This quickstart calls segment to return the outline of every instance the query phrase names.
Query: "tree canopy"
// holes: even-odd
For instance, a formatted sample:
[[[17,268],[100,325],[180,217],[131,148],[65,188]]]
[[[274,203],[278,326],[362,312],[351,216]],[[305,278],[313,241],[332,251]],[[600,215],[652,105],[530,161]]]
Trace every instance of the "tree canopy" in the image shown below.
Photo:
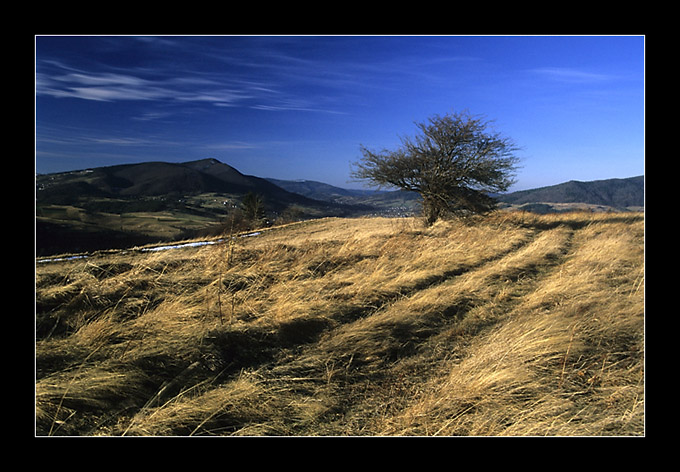
[[[488,194],[506,191],[514,182],[514,174],[518,161],[515,153],[518,149],[509,138],[489,130],[489,122],[464,112],[430,117],[425,123],[415,123],[420,132],[413,137],[401,138],[401,146],[395,150],[372,151],[362,145],[360,149],[363,157],[355,166],[352,172],[353,177],[381,187],[388,186],[419,193],[423,199],[423,210],[426,221],[429,225],[447,213],[458,215],[487,212],[495,208],[497,201]]]

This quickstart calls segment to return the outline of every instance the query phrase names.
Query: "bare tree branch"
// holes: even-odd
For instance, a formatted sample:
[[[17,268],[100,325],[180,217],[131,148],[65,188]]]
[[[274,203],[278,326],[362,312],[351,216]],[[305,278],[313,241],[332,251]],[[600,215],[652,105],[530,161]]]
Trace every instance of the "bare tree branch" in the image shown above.
[[[423,198],[423,207],[427,221],[431,224],[446,213],[459,214],[482,213],[495,208],[495,201],[488,193],[506,191],[514,182],[514,174],[518,161],[515,153],[518,149],[509,138],[487,131],[489,123],[481,118],[472,116],[467,113],[456,113],[443,116],[435,115],[423,123],[415,123],[420,132],[417,136],[401,138],[401,147],[393,151],[385,150],[376,153],[361,145],[362,160],[356,163],[352,175],[355,179],[363,180],[380,187],[389,186],[420,193]]]

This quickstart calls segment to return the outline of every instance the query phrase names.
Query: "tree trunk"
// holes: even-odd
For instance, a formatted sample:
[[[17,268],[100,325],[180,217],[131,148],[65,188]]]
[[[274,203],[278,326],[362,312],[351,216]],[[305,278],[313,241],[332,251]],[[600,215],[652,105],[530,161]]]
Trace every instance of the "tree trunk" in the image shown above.
[[[434,198],[428,197],[423,196],[423,215],[427,226],[430,226],[435,223],[437,219],[441,216],[442,212],[442,208]]]

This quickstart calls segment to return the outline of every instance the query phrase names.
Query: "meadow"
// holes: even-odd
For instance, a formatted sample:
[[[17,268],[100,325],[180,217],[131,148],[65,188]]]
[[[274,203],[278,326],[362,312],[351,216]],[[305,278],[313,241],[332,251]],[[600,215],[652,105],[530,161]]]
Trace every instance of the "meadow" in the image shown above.
[[[324,218],[268,228],[251,237],[227,234],[213,244],[160,251],[127,250],[95,252],[83,258],[36,263],[35,430],[37,436],[634,436],[645,435],[645,388],[644,215],[640,213],[565,213],[541,215],[499,211],[483,217],[438,222],[427,228],[416,218]]]

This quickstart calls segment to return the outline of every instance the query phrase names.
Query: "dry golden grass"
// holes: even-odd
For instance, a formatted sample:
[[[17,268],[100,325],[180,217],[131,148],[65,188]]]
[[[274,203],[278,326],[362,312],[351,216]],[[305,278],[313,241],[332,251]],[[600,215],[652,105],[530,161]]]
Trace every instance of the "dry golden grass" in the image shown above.
[[[85,259],[36,264],[36,435],[425,435],[644,435],[644,215],[578,213],[543,215],[499,212],[471,222],[448,221],[425,229],[418,220],[375,218],[317,220],[264,230],[259,236],[229,239],[214,245],[155,252],[127,251],[95,254]]]

